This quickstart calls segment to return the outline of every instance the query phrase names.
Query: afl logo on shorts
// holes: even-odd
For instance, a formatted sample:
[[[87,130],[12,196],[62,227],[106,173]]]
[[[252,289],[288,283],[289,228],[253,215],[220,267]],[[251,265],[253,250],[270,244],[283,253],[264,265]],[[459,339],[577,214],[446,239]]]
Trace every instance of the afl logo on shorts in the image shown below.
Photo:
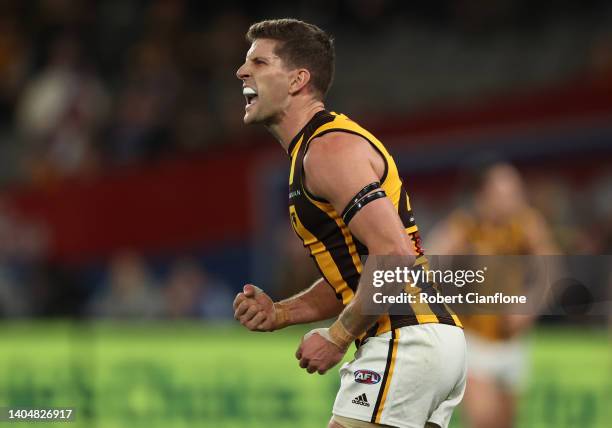
[[[373,371],[369,370],[357,370],[354,374],[356,382],[366,384],[375,384],[381,381],[381,376],[377,373]]]

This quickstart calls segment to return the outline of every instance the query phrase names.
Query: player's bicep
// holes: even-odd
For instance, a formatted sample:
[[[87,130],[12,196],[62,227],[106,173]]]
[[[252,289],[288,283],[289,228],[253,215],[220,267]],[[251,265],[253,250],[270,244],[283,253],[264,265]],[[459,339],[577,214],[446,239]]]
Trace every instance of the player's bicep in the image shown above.
[[[386,255],[391,254],[405,254],[416,255],[406,232],[394,205],[388,197],[384,197],[374,201],[362,207],[349,222],[348,226],[354,236],[367,246],[370,254]]]
[[[368,249],[371,254],[414,254],[396,208],[380,186],[380,177],[376,170],[376,164],[380,155],[374,151],[369,144],[359,137],[342,135],[320,141],[310,149],[304,164],[309,188],[329,201],[342,218],[352,232]]]

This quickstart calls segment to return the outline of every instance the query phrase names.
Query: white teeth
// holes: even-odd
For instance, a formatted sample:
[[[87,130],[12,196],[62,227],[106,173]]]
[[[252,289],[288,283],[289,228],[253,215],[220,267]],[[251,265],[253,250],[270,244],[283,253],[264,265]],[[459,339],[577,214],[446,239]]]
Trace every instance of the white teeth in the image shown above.
[[[255,96],[257,95],[257,92],[252,88],[248,87],[244,87],[243,90],[243,95],[246,96],[250,96],[248,95]]]

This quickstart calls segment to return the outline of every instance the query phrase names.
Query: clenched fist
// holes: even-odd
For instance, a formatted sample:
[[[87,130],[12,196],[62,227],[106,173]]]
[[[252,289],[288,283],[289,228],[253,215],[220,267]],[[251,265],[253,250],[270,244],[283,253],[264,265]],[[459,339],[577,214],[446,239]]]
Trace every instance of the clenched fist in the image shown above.
[[[261,289],[251,284],[246,284],[243,289],[243,292],[237,294],[233,304],[234,312],[234,318],[251,331],[272,331],[283,327],[281,318],[271,298]]]
[[[296,357],[299,361],[299,365],[310,373],[318,372],[319,374],[323,374],[342,360],[346,352],[347,348],[342,348],[335,344],[329,333],[329,329],[325,328],[319,328],[311,331],[304,336],[296,353]]]

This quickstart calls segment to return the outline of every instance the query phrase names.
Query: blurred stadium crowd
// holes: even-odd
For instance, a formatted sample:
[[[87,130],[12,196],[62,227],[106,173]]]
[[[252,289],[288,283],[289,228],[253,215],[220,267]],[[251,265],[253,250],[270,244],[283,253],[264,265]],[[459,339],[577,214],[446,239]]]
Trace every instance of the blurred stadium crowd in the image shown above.
[[[231,308],[234,295],[226,284],[212,276],[195,260],[186,257],[176,260],[165,272],[155,272],[141,255],[132,251],[119,251],[110,259],[106,271],[93,290],[84,284],[85,278],[53,264],[41,263],[30,260],[24,264],[0,265],[0,315],[10,318],[67,316],[141,320],[164,319],[226,319],[232,316]]]
[[[234,73],[245,55],[244,32],[252,21],[268,17],[294,16],[315,22],[336,35],[338,52],[337,77],[328,104],[357,117],[416,112],[438,106],[448,107],[496,93],[528,91],[572,79],[587,80],[608,90],[612,85],[612,7],[606,1],[559,1],[552,5],[521,1],[446,0],[437,4],[372,0],[295,1],[290,3],[234,1],[218,3],[181,0],[120,1],[41,0],[37,1],[1,0],[0,5],[0,186],[5,189],[60,186],[64,180],[103,176],[135,166],[196,155],[204,157],[250,144],[262,131],[242,126],[243,99]],[[233,293],[242,284],[228,284],[224,278],[209,273],[198,259],[183,255],[156,263],[147,258],[153,255],[119,249],[92,274],[58,264],[48,258],[49,236],[44,226],[22,219],[0,192],[0,313],[4,316],[102,316],[128,318],[184,317],[229,318]],[[530,186],[531,197],[550,222],[566,253],[606,254],[612,249],[609,170],[602,173],[584,189],[551,175]],[[458,197],[444,199],[414,198],[421,209],[417,217],[426,230]],[[285,262],[276,274],[275,290],[298,289],[314,275],[310,269],[288,272]],[[293,248],[280,253],[297,261],[291,266],[302,266],[303,252],[283,239],[278,248]],[[368,77],[375,69],[376,79]]]
[[[415,110],[433,102],[458,102],[490,92],[549,84],[581,73],[608,74],[612,68],[612,9],[604,1],[556,2],[554,6],[535,5],[527,1],[447,1],[417,6],[406,2],[345,0],[283,3],[238,1],[217,3],[180,0],[124,1],[43,0],[28,2],[5,0],[0,3],[0,126],[3,181],[24,180],[48,184],[53,178],[104,171],[114,165],[135,163],[221,145],[246,143],[245,129],[241,124],[242,99],[233,74],[245,54],[244,31],[252,21],[267,16],[297,15],[314,21],[336,34],[339,52],[338,75],[330,103],[344,105],[353,112],[383,113],[398,108]],[[365,55],[376,64],[379,78],[354,88],[371,70],[361,62]]]

